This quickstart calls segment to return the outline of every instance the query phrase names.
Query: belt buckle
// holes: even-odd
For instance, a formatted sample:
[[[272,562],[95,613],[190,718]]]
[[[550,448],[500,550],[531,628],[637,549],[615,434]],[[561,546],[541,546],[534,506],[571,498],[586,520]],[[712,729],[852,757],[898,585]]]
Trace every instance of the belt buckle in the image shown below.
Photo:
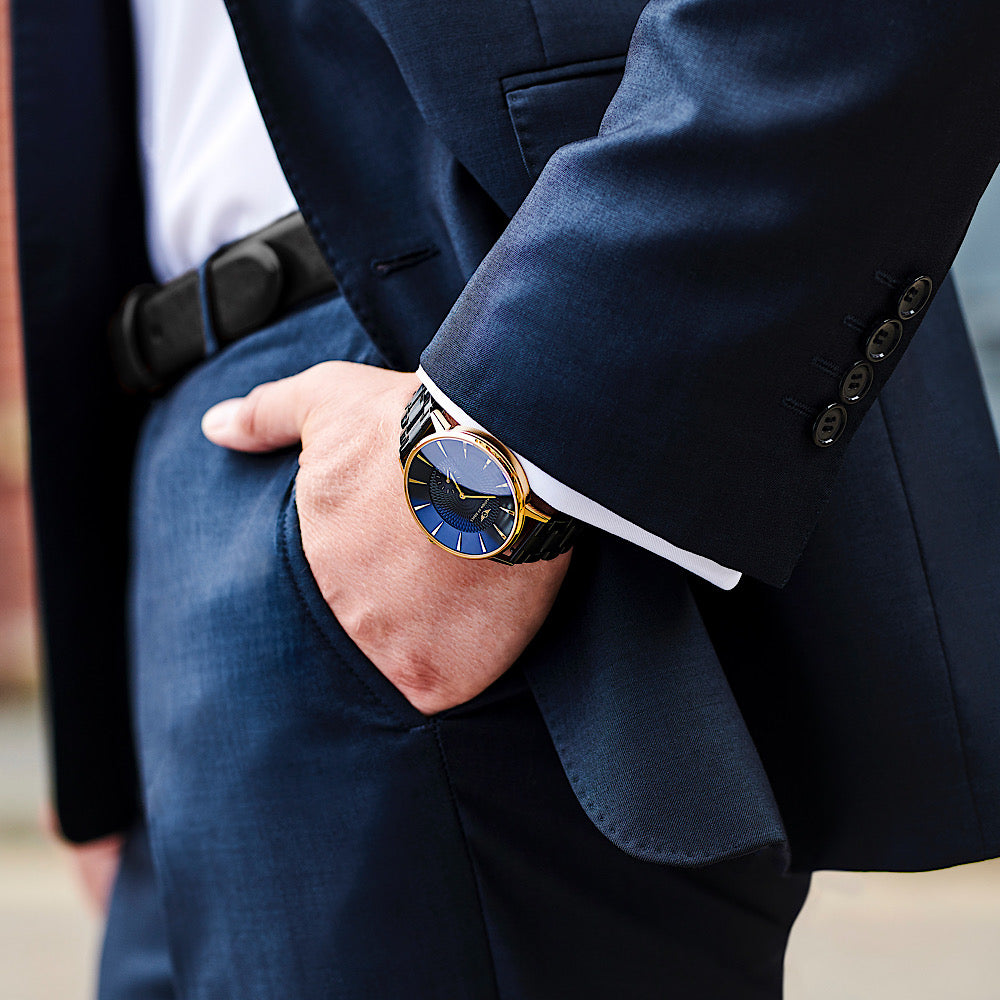
[[[277,309],[284,286],[284,277],[281,259],[270,245],[260,239],[244,239],[218,253],[208,267],[208,297],[212,314],[212,323],[216,339],[226,345],[265,325]]]

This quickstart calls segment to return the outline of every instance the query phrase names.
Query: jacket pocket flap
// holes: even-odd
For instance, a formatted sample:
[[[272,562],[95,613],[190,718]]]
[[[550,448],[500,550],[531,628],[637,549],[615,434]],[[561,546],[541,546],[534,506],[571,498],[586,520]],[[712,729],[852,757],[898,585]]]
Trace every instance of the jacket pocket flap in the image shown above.
[[[556,68],[506,77],[502,82],[508,108],[525,167],[532,180],[537,179],[547,161],[556,150],[565,144],[596,136],[605,111],[620,83],[625,64],[625,56],[619,56],[582,62]]]

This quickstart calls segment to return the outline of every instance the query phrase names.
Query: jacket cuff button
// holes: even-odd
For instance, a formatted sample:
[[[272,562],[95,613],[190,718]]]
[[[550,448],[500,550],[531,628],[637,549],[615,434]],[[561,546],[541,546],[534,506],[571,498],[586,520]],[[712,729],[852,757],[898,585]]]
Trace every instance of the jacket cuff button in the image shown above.
[[[874,380],[874,370],[871,364],[863,361],[855,364],[847,373],[842,380],[840,388],[840,400],[845,403],[855,403],[859,401],[867,394]]]
[[[830,405],[819,414],[813,426],[812,437],[813,443],[820,447],[828,447],[834,444],[842,435],[847,425],[848,415],[845,406],[835,403]]]
[[[901,339],[903,327],[901,321],[894,319],[888,319],[881,323],[870,336],[865,347],[865,354],[869,361],[878,362],[888,357],[897,347]]]
[[[926,276],[921,276],[912,281],[901,297],[898,304],[898,315],[901,320],[908,320],[913,318],[925,308],[931,296],[933,285],[932,279]]]

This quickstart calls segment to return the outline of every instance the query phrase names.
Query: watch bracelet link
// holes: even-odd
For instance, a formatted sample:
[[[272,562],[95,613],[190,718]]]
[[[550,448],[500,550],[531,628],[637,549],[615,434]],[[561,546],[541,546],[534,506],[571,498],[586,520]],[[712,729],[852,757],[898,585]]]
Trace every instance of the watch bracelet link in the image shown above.
[[[543,560],[550,560],[569,550],[574,543],[579,527],[577,519],[553,511],[546,522],[532,522],[533,527],[522,528],[518,538],[504,553],[493,556],[491,560],[509,565],[514,565]],[[405,464],[407,457],[420,440],[433,430],[432,414],[438,407],[426,386],[421,385],[405,407],[401,421],[400,458],[401,464]],[[531,519],[525,518],[526,526]]]
[[[406,405],[401,421],[400,454],[400,463],[404,464],[409,454],[420,440],[426,435],[433,426],[431,415],[436,406],[432,396],[425,386],[421,385]]]
[[[494,560],[511,565],[553,559],[570,549],[575,542],[580,522],[575,519],[559,514],[553,514],[548,522],[537,522],[537,526],[524,538],[522,528],[522,537],[515,543],[513,553],[495,556]]]

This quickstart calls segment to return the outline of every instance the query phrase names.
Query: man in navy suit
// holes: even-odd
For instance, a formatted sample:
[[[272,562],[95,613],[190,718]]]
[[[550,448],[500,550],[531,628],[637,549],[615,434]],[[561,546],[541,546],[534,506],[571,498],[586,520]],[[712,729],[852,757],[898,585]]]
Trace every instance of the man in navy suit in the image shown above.
[[[244,233],[189,275],[157,267],[155,156],[138,179],[131,79],[132,41],[125,9],[52,2],[16,9],[19,218],[35,484],[60,822],[76,842],[128,831],[108,924],[103,996],[589,997],[776,996],[786,936],[814,867],[923,869],[996,855],[1000,838],[1000,681],[996,670],[1000,484],[996,449],[947,270],[1000,155],[996,13],[984,0],[804,8],[775,0],[421,5],[335,0],[278,8],[245,0],[227,3],[253,91],[309,239]],[[102,327],[132,286],[114,337],[119,376],[158,395],[149,408],[117,392]],[[322,294],[292,295],[312,246],[329,278]]]

